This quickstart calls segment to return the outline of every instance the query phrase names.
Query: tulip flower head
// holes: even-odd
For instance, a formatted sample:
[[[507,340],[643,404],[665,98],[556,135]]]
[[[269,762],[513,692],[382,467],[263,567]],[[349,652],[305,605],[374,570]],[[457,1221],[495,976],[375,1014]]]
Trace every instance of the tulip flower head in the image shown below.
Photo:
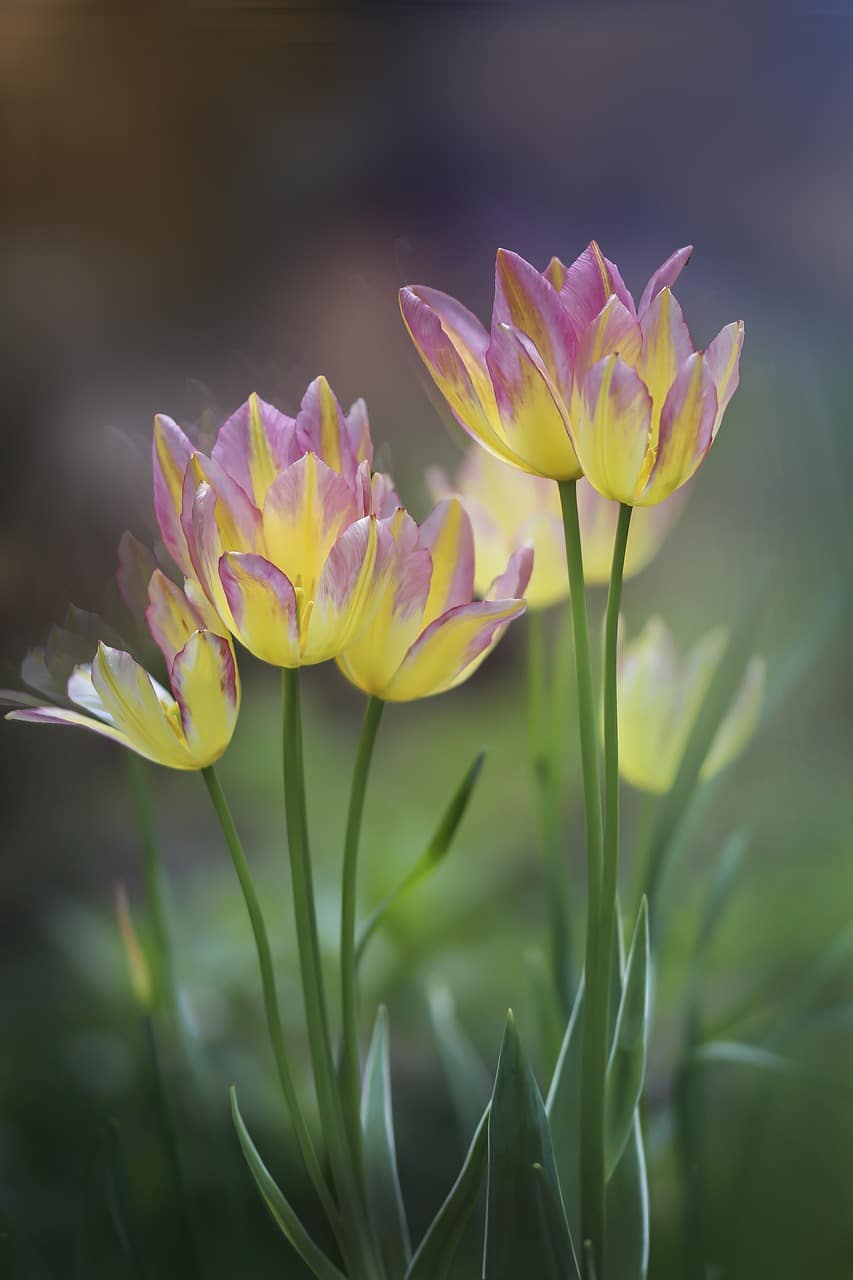
[[[494,307],[490,334],[456,300],[430,289],[412,286],[401,291],[401,312],[418,351],[460,424],[490,452],[520,469],[557,480],[577,479],[583,474],[603,497],[637,506],[657,504],[688,481],[699,466],[718,431],[725,410],[737,385],[744,326],[739,322],[726,326],[703,353],[696,350],[671,288],[690,256],[690,246],[676,251],[651,277],[636,305],[617,268],[594,243],[568,268],[555,257],[542,273],[514,253],[498,250]]]
[[[474,542],[470,519],[458,498],[450,498],[439,504],[420,528],[401,507],[389,522],[395,546],[390,576],[380,592],[378,606],[371,622],[337,660],[346,678],[367,693],[388,701],[407,701],[444,692],[466,681],[493,649],[511,621],[525,612],[524,592],[530,577],[533,554],[528,546],[516,551],[480,601],[474,600]]]
[[[47,724],[78,725],[113,740],[156,763],[179,770],[199,770],[212,764],[223,754],[233,735],[240,704],[239,678],[231,641],[224,634],[222,624],[196,585],[188,582],[186,593],[158,570],[152,577],[149,590],[148,624],[168,668],[170,689],[164,688],[128,653],[100,642],[92,663],[76,666],[67,683],[67,695],[72,707],[54,706],[29,707],[11,712],[7,718]]]
[[[431,495],[436,502],[456,493],[462,501],[471,520],[475,542],[475,591],[483,596],[512,553],[528,543],[534,548],[533,569],[525,594],[529,609],[543,609],[567,598],[569,594],[562,515],[557,485],[544,478],[523,473],[474,447],[466,455],[453,484],[439,468],[430,469],[427,478]],[[577,494],[586,583],[596,585],[608,584],[619,507],[599,495],[585,479],[578,482]],[[626,555],[625,578],[635,576],[654,558],[681,511],[680,495],[656,507],[636,512]]]
[[[381,522],[398,503],[386,476],[371,474],[372,448],[366,409],[360,400],[344,415],[325,378],[318,378],[309,386],[296,419],[287,416],[254,395],[222,425],[209,457],[196,451],[183,431],[170,419],[160,416],[155,421],[154,454],[155,506],[165,546],[186,575],[196,579],[229,631],[261,660],[286,668],[321,662],[340,654],[363,624],[393,544]]]
[[[622,775],[637,789],[663,794],[672,787],[692,730],[726,644],[726,633],[718,628],[701,639],[681,664],[671,633],[660,619],[652,618],[632,642],[620,646],[618,669],[619,707],[619,762]],[[702,767],[701,776],[709,779],[730,764],[743,749],[757,726],[763,704],[766,666],[763,659],[755,656],[749,663],[740,688],[716,734]]]

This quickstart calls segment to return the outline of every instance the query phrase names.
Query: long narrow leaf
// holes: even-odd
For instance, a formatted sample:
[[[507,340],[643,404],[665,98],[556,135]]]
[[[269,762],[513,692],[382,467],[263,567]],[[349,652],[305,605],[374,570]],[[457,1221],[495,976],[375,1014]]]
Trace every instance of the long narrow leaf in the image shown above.
[[[363,1133],[369,1207],[387,1272],[392,1277],[403,1276],[411,1258],[411,1246],[397,1165],[392,1113],[387,1010],[380,1005],[365,1067],[361,1104],[361,1121]]]
[[[649,938],[647,905],[644,897],[641,905],[627,962],[606,1077],[606,1174],[609,1179],[617,1166],[629,1138],[644,1085],[650,1004]]]
[[[272,1217],[284,1235],[305,1263],[319,1280],[345,1280],[344,1275],[313,1241],[262,1160],[245,1125],[237,1103],[236,1091],[232,1085],[230,1092],[232,1117],[243,1154],[263,1200]]]
[[[514,1018],[509,1013],[497,1069],[489,1122],[489,1164],[486,1231],[483,1274],[485,1280],[518,1280],[522,1276],[546,1276],[553,1257],[570,1257],[578,1277],[573,1245],[564,1209],[545,1107],[519,1037]],[[539,1182],[542,1176],[548,1181],[561,1213],[548,1217],[548,1234],[543,1236],[542,1197]]]
[[[580,1126],[582,1039],[582,1019],[584,984],[581,980],[546,1100],[546,1110],[567,1218],[573,1239],[581,1239],[580,1189]]]
[[[480,1121],[460,1172],[451,1190],[420,1244],[406,1273],[405,1280],[446,1280],[462,1237],[478,1197],[486,1170],[488,1154],[488,1129],[489,1107],[487,1107]]]
[[[428,995],[430,1017],[442,1068],[461,1132],[467,1137],[475,1128],[488,1102],[491,1090],[491,1082],[488,1071],[476,1050],[463,1031],[456,1018],[453,997],[446,987],[432,986]]]
[[[609,1280],[645,1280],[648,1268],[650,1241],[648,1183],[639,1114],[637,1113],[624,1151],[607,1185],[607,1273]]]
[[[476,757],[453,796],[426,848],[403,880],[376,908],[367,919],[358,938],[356,948],[356,963],[361,963],[367,945],[390,911],[403,896],[429,876],[440,864],[449,851],[458,828],[467,808],[485,759],[485,752],[481,751]]]

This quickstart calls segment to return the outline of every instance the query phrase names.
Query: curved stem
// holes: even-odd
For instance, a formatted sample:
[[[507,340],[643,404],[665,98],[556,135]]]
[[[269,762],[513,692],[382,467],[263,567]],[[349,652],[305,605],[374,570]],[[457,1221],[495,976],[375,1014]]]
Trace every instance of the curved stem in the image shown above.
[[[155,951],[153,967],[157,1008],[166,1010],[171,1017],[178,1017],[179,1005],[168,919],[167,896],[164,869],[155,826],[153,810],[145,763],[132,752],[125,752],[142,846],[143,877]]]
[[[584,1004],[581,1080],[581,1250],[585,1250],[588,1241],[594,1266],[599,1271],[603,1249],[605,1204],[603,1192],[604,1178],[603,1132],[597,1100],[604,1086],[597,1060],[593,1013],[598,963],[598,933],[603,854],[603,840],[598,738],[591,666],[582,553],[575,480],[559,483],[565,536],[575,657],[586,832],[587,876],[587,919],[585,961],[586,998]]]
[[[385,703],[377,697],[370,697],[367,704],[353,772],[345,841],[342,890],[340,954],[342,1009],[342,1048],[339,1074],[342,1083],[344,1114],[351,1149],[359,1181],[363,1183],[363,1146],[360,1116],[360,1061],[358,1035],[356,936],[357,874],[360,836],[367,783],[379,726]]]
[[[244,898],[254,936],[261,975],[264,1006],[269,1034],[282,1089],[306,1168],[331,1224],[336,1227],[339,1222],[339,1212],[327,1185],[313,1142],[302,1112],[294,1084],[286,1048],[278,1001],[271,948],[264,918],[245,854],[218,777],[212,765],[201,771],[226,841]]]
[[[309,843],[304,769],[299,668],[282,668],[283,711],[283,773],[287,831],[297,937],[308,1038],[318,1105],[336,1189],[345,1213],[345,1227],[351,1235],[361,1278],[380,1274],[364,1201],[358,1184],[335,1073],[318,931]]]

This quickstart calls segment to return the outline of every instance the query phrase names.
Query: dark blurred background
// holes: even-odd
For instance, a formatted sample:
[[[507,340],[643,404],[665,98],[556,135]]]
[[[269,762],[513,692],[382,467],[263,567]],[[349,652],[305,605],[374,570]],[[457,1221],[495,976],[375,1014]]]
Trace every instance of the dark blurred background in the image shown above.
[[[680,1276],[684,1222],[667,1107],[680,1024],[684,960],[712,856],[735,827],[749,830],[749,852],[737,896],[708,960],[708,999],[726,1011],[760,992],[754,1037],[766,1037],[850,918],[853,898],[849,609],[853,240],[851,21],[844,6],[689,12],[679,6],[408,5],[393,6],[78,5],[13,5],[0,16],[0,274],[2,282],[0,585],[2,684],[70,602],[97,609],[125,526],[144,532],[120,431],[147,456],[154,411],[193,420],[208,403],[229,411],[254,389],[294,413],[307,381],[323,371],[345,404],[364,394],[382,460],[416,515],[425,513],[424,466],[457,464],[461,442],[442,426],[397,313],[396,289],[419,281],[449,290],[487,319],[495,248],[505,244],[537,263],[575,256],[594,235],[636,291],[674,247],[692,241],[697,251],[677,290],[698,343],[741,316],[748,330],[740,390],[677,530],[652,568],[625,591],[629,626],[661,611],[685,645],[714,624],[734,622],[760,579],[771,576],[759,644],[782,685],[792,653],[796,677],[696,831],[681,872],[660,985],[649,1138],[653,1277]],[[124,1274],[103,1183],[104,1124],[117,1120],[140,1222],[167,1277],[173,1224],[151,1113],[146,1059],[113,918],[114,883],[122,878],[139,904],[138,840],[121,753],[93,739],[9,724],[0,734],[4,850],[0,866],[0,976],[5,1037],[0,1063],[0,1212],[10,1227],[0,1273],[63,1276]],[[387,890],[423,844],[441,804],[481,744],[491,757],[452,859],[377,948],[367,975],[366,1010],[390,1002],[400,1168],[417,1237],[448,1188],[462,1151],[430,1032],[425,986],[438,980],[454,990],[460,1020],[492,1070],[508,1004],[533,1035],[531,977],[545,925],[523,748],[523,633],[520,627],[468,688],[389,713],[366,817],[364,907]],[[795,1044],[797,1075],[774,1080],[723,1066],[709,1078],[701,1228],[709,1276],[846,1278],[853,1274],[853,961],[835,966]],[[179,927],[177,963],[210,1070],[210,1109],[186,1089],[179,1116],[210,1276],[300,1274],[256,1201],[229,1130],[224,1089],[234,1079],[270,1163],[285,1181],[299,1176],[275,1097],[243,908],[197,779],[151,772]],[[288,1019],[301,1034],[279,804],[275,674],[245,660],[246,708],[222,771],[271,910]],[[331,666],[307,673],[308,751],[325,938],[335,944],[338,852],[360,702]]]

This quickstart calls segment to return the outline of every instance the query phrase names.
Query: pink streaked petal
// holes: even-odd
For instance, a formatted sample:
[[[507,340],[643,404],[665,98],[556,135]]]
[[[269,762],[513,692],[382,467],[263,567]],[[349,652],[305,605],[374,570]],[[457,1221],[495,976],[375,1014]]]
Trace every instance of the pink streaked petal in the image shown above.
[[[575,441],[584,474],[599,493],[616,501],[632,503],[641,477],[650,442],[652,403],[648,391],[636,371],[616,356],[609,356],[592,367],[585,376],[581,388],[581,401],[583,408],[575,425]]]
[[[299,665],[300,645],[297,596],[290,581],[278,568],[258,554],[226,553],[219,562],[218,574],[234,623],[235,631],[246,648],[260,659],[274,665],[291,667]]]
[[[717,410],[712,435],[716,436],[724,413],[739,383],[739,363],[744,340],[744,325],[742,321],[737,321],[724,327],[708,347],[705,353],[706,362],[714,380],[717,392]]]
[[[148,587],[149,604],[145,615],[149,629],[168,666],[172,663],[176,655],[185,645],[190,635],[203,624],[202,616],[180,588],[159,570],[154,571]]]
[[[366,402],[360,397],[353,403],[345,417],[345,423],[352,453],[358,463],[366,462],[372,467],[374,454]]]
[[[656,408],[659,412],[674,381],[677,371],[695,348],[679,303],[669,289],[665,287],[659,291],[642,317],[640,323],[643,341],[641,353],[635,365],[647,386]]]
[[[184,768],[189,767],[186,757],[186,745],[175,718],[179,714],[175,702],[128,653],[101,644],[92,664],[92,681],[106,712],[120,732],[124,733],[137,749],[169,767]]]
[[[186,574],[191,568],[181,524],[181,509],[184,475],[194,449],[190,440],[171,418],[158,414],[155,419],[152,457],[155,512],[165,547],[176,563]]]
[[[282,412],[253,393],[226,421],[219,430],[211,457],[222,469],[253,501],[256,507],[262,506],[265,493],[278,471],[283,469],[296,459],[295,420]]]
[[[689,245],[676,250],[658,269],[650,278],[644,289],[637,307],[637,315],[641,318],[661,289],[672,287],[691,258],[693,251],[693,246]]]
[[[716,386],[706,360],[700,353],[693,353],[681,366],[662,410],[656,455],[648,482],[639,500],[641,505],[659,502],[684,484],[695,472],[710,447],[717,410]]]
[[[430,552],[432,563],[432,580],[424,614],[424,625],[457,605],[470,602],[473,595],[474,573],[474,542],[470,519],[458,497],[450,497],[439,504],[426,519],[420,529],[420,543]]]
[[[446,293],[424,286],[412,286],[411,290],[439,319],[443,330],[450,338],[457,350],[465,350],[482,366],[489,343],[489,333],[480,320],[461,303]]]
[[[642,344],[642,333],[636,319],[614,293],[608,300],[602,310],[585,329],[579,342],[576,364],[576,375],[582,377],[586,370],[606,356],[618,353],[627,364],[634,364],[640,352]]]
[[[547,278],[517,254],[501,249],[496,255],[494,308],[492,322],[493,333],[496,326],[506,324],[523,334],[530,340],[552,382],[566,403],[570,394],[572,367],[577,343],[573,326],[556,290]]]
[[[185,645],[175,657],[171,670],[171,684],[179,707],[186,745],[196,767],[205,767],[221,757],[230,742],[236,722],[240,700],[240,688],[236,664],[231,646],[223,637],[199,629],[189,636]]]
[[[493,332],[487,360],[504,435],[511,449],[524,459],[528,471],[554,479],[570,479],[579,477],[580,469],[567,429],[568,408],[528,337],[510,326],[498,323]]]
[[[444,692],[460,683],[471,674],[495,645],[510,621],[522,614],[525,608],[523,600],[476,602],[458,606],[433,621],[410,647],[396,675],[386,691],[385,696],[390,701],[407,701]]]
[[[560,293],[560,299],[567,310],[576,333],[580,337],[586,327],[600,312],[611,294],[615,294],[631,314],[635,314],[634,300],[624,283],[616,265],[603,255],[596,241],[591,241],[589,246],[566,270]]]
[[[188,463],[182,500],[185,508],[188,494],[194,494],[202,484],[208,485],[215,494],[217,502],[216,516],[224,543],[228,549],[257,550],[261,534],[261,519],[260,512],[246,492],[222,467],[217,461],[200,453],[194,453]]]
[[[567,268],[563,262],[557,257],[553,256],[545,268],[542,273],[555,289],[559,293],[565,280],[567,272]]]
[[[526,592],[534,566],[534,553],[532,545],[526,545],[517,549],[511,556],[503,573],[494,580],[488,589],[485,597],[486,601],[505,601],[521,599]]]
[[[391,476],[385,473],[377,472],[371,477],[371,490],[370,511],[382,520],[390,517],[401,504]]]
[[[300,453],[313,452],[329,468],[348,479],[354,476],[359,462],[342,409],[327,379],[320,375],[310,383],[303,397],[300,409],[296,419],[296,432]]]
[[[327,557],[339,534],[359,516],[363,501],[343,477],[311,451],[278,476],[268,492],[263,512],[263,524],[267,557],[282,570],[293,583],[301,587],[310,598]]]
[[[303,631],[303,660],[307,663],[317,663],[340,655],[368,621],[368,603],[378,604],[379,592],[375,592],[377,562],[381,563],[383,576],[393,565],[394,544],[391,532],[372,515],[357,521],[344,532],[331,549],[319,579],[306,635]]]

